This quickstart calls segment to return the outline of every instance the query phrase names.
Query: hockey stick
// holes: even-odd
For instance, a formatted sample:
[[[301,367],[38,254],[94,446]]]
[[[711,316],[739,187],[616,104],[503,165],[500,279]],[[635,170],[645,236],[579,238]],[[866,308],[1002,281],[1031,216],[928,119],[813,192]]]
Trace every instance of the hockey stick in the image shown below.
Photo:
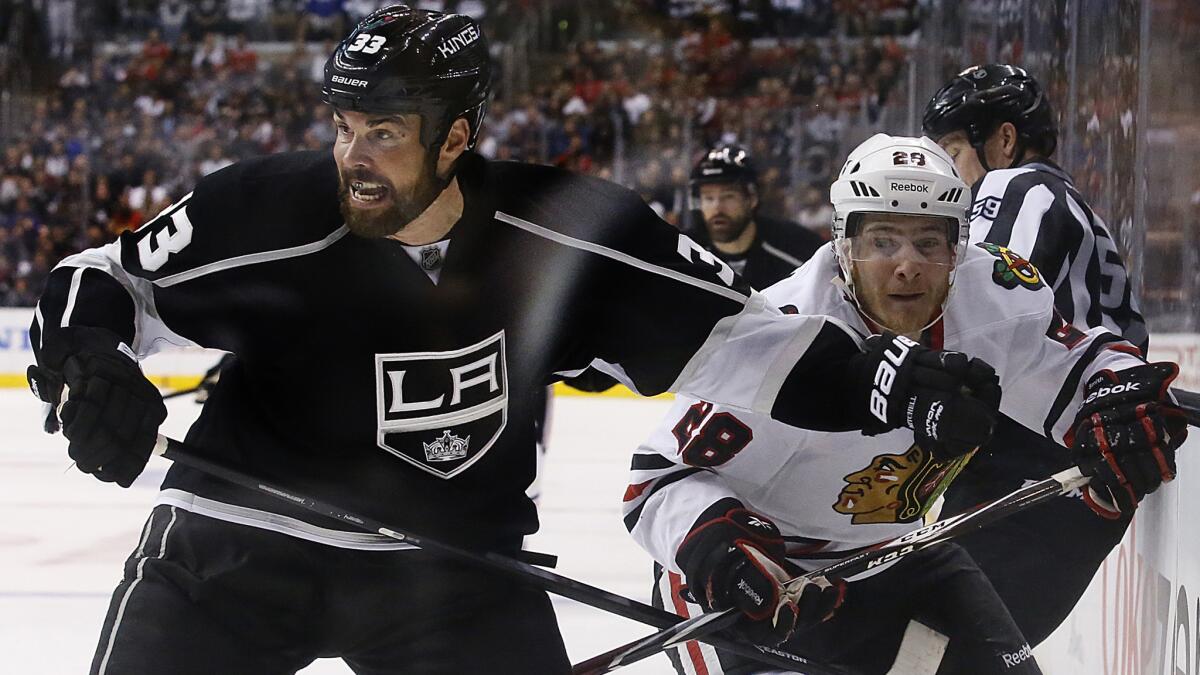
[[[1075,466],[1036,483],[1019,489],[992,502],[983,504],[956,516],[914,530],[892,540],[879,543],[846,558],[793,579],[785,584],[786,590],[797,590],[797,586],[817,576],[852,576],[898,560],[905,556],[970,532],[1007,516],[1081,487],[1089,481]],[[740,610],[733,608],[718,612],[706,613],[690,619],[681,619],[674,625],[642,639],[619,647],[575,665],[573,675],[598,675],[635,662],[689,640],[702,639],[711,632],[729,628],[742,617]]]
[[[498,553],[474,551],[426,538],[403,529],[395,528],[255,478],[229,466],[198,456],[195,450],[180,442],[160,435],[152,452],[172,461],[209,474],[245,488],[269,495],[339,521],[407,543],[429,552],[507,575],[527,584],[656,628],[666,628],[680,621],[677,615],[566,577]],[[701,639],[717,647],[775,668],[793,671],[801,667],[812,675],[846,675],[844,670],[822,665],[785,651],[762,645],[753,645],[711,633]]]
[[[908,554],[968,533],[1012,514],[1084,486],[1090,480],[1076,467],[1072,467],[1039,482],[1016,490],[1003,497],[942,521],[938,521],[889,541],[878,543],[849,557],[791,580],[784,586],[790,591],[802,581],[818,576],[852,576],[886,563],[891,563]],[[572,675],[598,675],[635,662],[689,640],[702,639],[706,634],[730,628],[740,619],[741,613],[734,608],[718,612],[707,613],[688,619],[680,619],[675,625],[636,641],[620,646],[575,665]],[[1200,393],[1172,388],[1172,393],[1190,425],[1200,427]]]
[[[162,399],[166,400],[198,392],[204,388],[203,384],[194,387],[170,392],[162,395]]]

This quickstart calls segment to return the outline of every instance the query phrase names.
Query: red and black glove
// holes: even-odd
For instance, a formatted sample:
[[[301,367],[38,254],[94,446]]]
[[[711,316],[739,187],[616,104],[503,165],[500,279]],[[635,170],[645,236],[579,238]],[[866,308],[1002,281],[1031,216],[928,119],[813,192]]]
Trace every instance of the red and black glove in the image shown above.
[[[831,617],[844,600],[845,584],[842,579],[819,577],[786,589],[785,582],[800,575],[801,571],[785,559],[783,540],[778,529],[770,519],[745,509],[736,500],[726,499],[715,504],[702,514],[678,550],[676,561],[686,578],[691,596],[707,611],[717,611],[735,607],[753,622],[751,636],[757,639],[766,639],[776,644],[784,642],[797,630],[823,622]]]
[[[1115,372],[1107,370],[1099,372],[1087,383],[1085,400],[1066,439],[1076,465],[1091,479],[1083,499],[1093,511],[1106,518],[1117,519],[1123,513],[1131,513],[1145,496],[1176,476],[1175,451],[1187,437],[1187,426],[1183,411],[1174,405],[1167,388],[1179,372],[1174,363],[1158,362]]]
[[[106,329],[82,327],[66,327],[55,331],[42,348],[38,365],[28,367],[27,376],[33,393],[52,407],[46,422],[47,431],[55,431],[54,415],[62,396],[63,384],[67,389],[67,399],[60,412],[63,433],[70,441],[68,453],[80,470],[106,482],[115,482],[127,488],[144,469],[157,439],[158,428],[166,417],[166,408],[156,387],[145,378],[134,356],[118,335]]]
[[[981,359],[969,357],[961,352],[931,350],[906,337],[887,332],[864,340],[865,353],[857,360],[855,377],[868,413],[862,431],[869,436],[900,428],[913,429],[916,442],[941,461],[966,453],[987,442],[997,421],[1001,390],[998,377],[992,367]]]

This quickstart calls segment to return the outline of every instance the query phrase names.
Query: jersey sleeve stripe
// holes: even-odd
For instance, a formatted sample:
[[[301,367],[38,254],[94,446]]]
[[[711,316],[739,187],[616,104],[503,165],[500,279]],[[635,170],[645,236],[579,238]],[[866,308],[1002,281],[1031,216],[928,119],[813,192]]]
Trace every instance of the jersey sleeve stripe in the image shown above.
[[[220,271],[249,265],[258,264],[307,255],[321,251],[333,245],[348,233],[349,229],[344,225],[321,240],[289,248],[253,253],[213,262],[152,281],[153,285],[163,288],[168,287]]]
[[[496,219],[518,228],[562,245],[594,253],[642,270],[688,284],[744,304],[749,296],[735,290],[676,271],[647,262],[626,253],[595,243],[575,238],[497,210],[494,215]]]
[[[69,288],[66,306],[60,320],[60,327],[69,327],[71,318],[78,296],[84,268],[75,268],[72,275]]]
[[[631,470],[660,470],[672,468],[678,465],[670,460],[658,454],[635,454],[632,459],[631,464]]]
[[[1044,435],[1048,438],[1054,439],[1053,428],[1079,390],[1081,378],[1088,367],[1094,360],[1099,352],[1113,343],[1123,342],[1121,338],[1110,333],[1106,333],[1097,337],[1087,346],[1083,355],[1072,367],[1049,412],[1044,422]]]
[[[641,491],[640,498],[636,499],[636,506],[632,506],[624,516],[623,521],[628,531],[632,532],[639,521],[647,500],[661,489],[703,470],[695,467],[688,467],[656,479],[653,485]]]
[[[762,243],[762,247],[765,252],[784,261],[789,264],[797,267],[802,266],[804,262],[792,256],[772,245],[764,241]]]

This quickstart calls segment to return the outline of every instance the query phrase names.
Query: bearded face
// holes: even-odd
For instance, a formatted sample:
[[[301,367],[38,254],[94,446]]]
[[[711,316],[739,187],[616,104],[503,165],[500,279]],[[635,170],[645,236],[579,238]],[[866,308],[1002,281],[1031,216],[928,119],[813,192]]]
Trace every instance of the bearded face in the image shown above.
[[[379,115],[366,113],[334,111],[334,123],[338,133],[333,152],[339,173],[339,208],[346,224],[352,233],[363,238],[381,238],[400,232],[427,209],[449,182],[436,174],[438,153],[419,143],[421,118],[417,115]]]

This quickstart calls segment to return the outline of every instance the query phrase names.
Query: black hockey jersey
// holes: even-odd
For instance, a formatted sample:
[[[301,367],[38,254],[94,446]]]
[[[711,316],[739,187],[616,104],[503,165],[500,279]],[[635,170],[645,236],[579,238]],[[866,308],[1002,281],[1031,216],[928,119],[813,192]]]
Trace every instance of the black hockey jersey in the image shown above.
[[[797,223],[756,215],[754,221],[757,228],[756,236],[747,252],[736,255],[722,253],[713,245],[703,224],[703,216],[697,211],[691,221],[696,224],[689,234],[706,248],[726,262],[755,289],[764,289],[785,278],[809,259],[824,242],[820,236]]]
[[[593,366],[646,395],[677,389],[823,428],[852,428],[850,406],[829,410],[839,364],[857,351],[857,339],[831,319],[782,315],[717,259],[659,219],[635,194],[612,184],[547,167],[485,160],[471,153],[458,162],[465,212],[452,229],[436,285],[397,240],[357,238],[346,229],[338,210],[336,166],[328,152],[300,152],[248,160],[203,178],[191,193],[140,229],[107,246],[67,258],[51,275],[31,332],[37,354],[61,326],[102,326],[118,332],[141,358],[166,346],[200,345],[236,353],[186,439],[204,452],[275,483],[415,532],[475,546],[510,547],[537,527],[534,505],[523,494],[534,475],[538,394],[548,382]],[[396,548],[402,545],[375,535],[345,532],[303,511],[176,464],[166,477],[159,501],[207,515],[349,548]],[[818,392],[792,381],[809,375],[824,381]]]

